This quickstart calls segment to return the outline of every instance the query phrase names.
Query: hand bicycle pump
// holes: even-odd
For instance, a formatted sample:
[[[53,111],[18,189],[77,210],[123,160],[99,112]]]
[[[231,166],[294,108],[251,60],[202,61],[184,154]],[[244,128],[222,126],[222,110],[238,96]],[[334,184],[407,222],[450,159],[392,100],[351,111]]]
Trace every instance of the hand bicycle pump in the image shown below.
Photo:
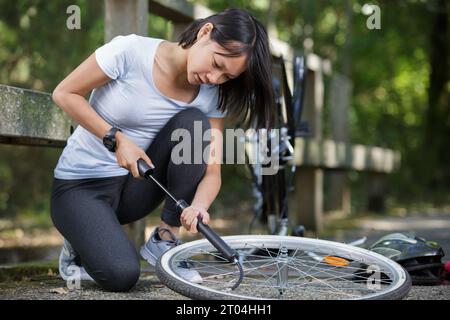
[[[238,252],[225,243],[221,237],[207,225],[202,222],[201,215],[197,219],[197,229],[229,262],[237,265],[239,269],[240,273],[239,279],[237,281],[231,289],[233,290],[237,288],[241,282],[243,278],[244,274],[242,265],[239,260],[239,256]],[[153,177],[152,175],[154,171],[155,167],[150,167],[141,157],[137,162],[138,169],[140,176],[149,181],[153,180],[170,198],[174,201],[177,208],[181,212],[186,208],[190,206],[185,200],[181,199],[177,200],[165,187],[160,184],[158,180]]]

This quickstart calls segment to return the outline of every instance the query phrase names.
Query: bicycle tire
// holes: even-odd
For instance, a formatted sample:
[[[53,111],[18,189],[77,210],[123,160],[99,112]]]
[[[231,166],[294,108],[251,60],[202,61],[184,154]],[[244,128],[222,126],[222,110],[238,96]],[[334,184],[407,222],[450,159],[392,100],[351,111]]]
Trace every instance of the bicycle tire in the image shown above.
[[[380,294],[365,297],[360,299],[371,300],[396,300],[404,298],[408,293],[411,287],[411,279],[408,273],[398,264],[392,260],[371,251],[357,247],[325,240],[293,237],[287,237],[262,235],[260,236],[249,235],[247,236],[228,236],[223,238],[227,243],[233,247],[238,247],[237,244],[252,241],[276,241],[280,242],[289,240],[305,247],[318,246],[320,245],[332,247],[336,250],[347,251],[355,255],[369,256],[380,263],[394,271],[397,283],[388,291]],[[210,300],[236,300],[243,299],[248,300],[261,298],[251,296],[220,291],[206,287],[200,284],[191,283],[180,276],[174,270],[170,263],[175,257],[185,254],[191,250],[197,250],[197,248],[208,248],[209,244],[206,240],[197,240],[173,248],[164,253],[158,261],[156,267],[157,275],[163,284],[175,291],[185,296],[193,299]],[[299,301],[305,297],[298,297]],[[264,300],[268,298],[262,298]],[[359,298],[354,299],[359,300]]]

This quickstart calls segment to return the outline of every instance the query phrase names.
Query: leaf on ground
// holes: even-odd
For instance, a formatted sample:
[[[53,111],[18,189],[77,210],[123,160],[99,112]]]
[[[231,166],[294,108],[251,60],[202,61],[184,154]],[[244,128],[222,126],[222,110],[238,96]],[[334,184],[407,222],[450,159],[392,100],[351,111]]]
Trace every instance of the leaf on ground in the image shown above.
[[[62,294],[66,294],[68,293],[67,289],[66,289],[62,287],[58,288],[54,288],[50,290],[50,293]]]

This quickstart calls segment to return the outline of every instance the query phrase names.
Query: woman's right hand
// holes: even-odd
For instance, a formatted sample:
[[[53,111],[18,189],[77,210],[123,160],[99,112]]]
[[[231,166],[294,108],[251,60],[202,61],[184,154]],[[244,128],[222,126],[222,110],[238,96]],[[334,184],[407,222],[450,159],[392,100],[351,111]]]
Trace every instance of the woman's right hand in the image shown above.
[[[132,141],[128,138],[121,132],[117,132],[116,135],[116,150],[115,150],[117,161],[120,167],[124,168],[130,171],[135,178],[143,179],[140,175],[137,166],[137,159],[142,158],[149,166],[154,167],[154,166],[151,160],[147,155],[144,150],[140,148]]]

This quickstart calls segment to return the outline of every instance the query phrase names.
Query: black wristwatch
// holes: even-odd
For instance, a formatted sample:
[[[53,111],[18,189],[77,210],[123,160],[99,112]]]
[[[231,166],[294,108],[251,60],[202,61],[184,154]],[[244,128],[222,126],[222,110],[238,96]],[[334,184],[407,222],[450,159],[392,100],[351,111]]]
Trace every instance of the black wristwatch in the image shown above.
[[[123,131],[118,128],[114,127],[112,127],[106,134],[103,138],[103,143],[106,148],[111,152],[115,152],[116,146],[116,140],[115,136],[117,132],[118,131],[122,132]]]

